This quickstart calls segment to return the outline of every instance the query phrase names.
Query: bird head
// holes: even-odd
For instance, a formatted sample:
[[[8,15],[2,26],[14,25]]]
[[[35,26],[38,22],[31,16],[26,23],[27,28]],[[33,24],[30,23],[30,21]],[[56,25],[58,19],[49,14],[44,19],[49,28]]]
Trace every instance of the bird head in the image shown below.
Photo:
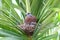
[[[32,14],[31,13],[27,13],[26,16],[32,16]]]

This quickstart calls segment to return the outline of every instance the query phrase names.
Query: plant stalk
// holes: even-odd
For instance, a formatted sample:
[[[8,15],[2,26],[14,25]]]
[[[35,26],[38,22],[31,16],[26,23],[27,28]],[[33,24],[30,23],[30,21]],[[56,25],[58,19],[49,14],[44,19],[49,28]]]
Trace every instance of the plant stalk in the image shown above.
[[[26,0],[26,11],[27,13],[31,13],[30,2],[30,0]]]
[[[30,34],[28,37],[28,40],[32,40],[32,36]]]

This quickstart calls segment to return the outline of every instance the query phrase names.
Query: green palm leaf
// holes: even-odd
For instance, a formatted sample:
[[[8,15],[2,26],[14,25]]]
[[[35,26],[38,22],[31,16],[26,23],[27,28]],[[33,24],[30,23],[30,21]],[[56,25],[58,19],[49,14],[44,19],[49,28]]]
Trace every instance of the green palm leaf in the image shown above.
[[[18,5],[13,4],[12,1],[13,0],[3,0],[1,1],[2,3],[2,9],[0,6],[0,40],[52,40],[50,39],[54,40],[56,38],[57,40],[58,32],[52,33],[54,34],[48,35],[50,34],[49,31],[49,30],[52,31],[50,30],[56,27],[58,27],[57,24],[60,20],[60,4],[59,6],[60,2],[59,3],[60,0],[15,0],[17,4]],[[24,31],[20,29],[19,25],[23,23],[24,23],[24,19],[27,12],[28,14],[28,12],[35,16],[36,16],[37,20],[37,22],[34,32],[32,36],[27,36],[25,32]],[[21,12],[19,14],[15,9],[17,9]],[[56,14],[58,14],[57,18],[56,15]],[[58,10],[58,11],[57,12],[57,10]]]

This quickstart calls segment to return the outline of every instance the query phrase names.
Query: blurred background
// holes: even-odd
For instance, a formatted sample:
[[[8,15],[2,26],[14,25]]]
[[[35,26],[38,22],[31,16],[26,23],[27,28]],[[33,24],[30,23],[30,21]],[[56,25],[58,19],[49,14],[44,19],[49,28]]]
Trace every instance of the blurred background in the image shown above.
[[[7,21],[7,18],[6,19],[4,15],[6,13],[7,16],[12,19],[12,21],[14,21],[15,20],[15,22],[12,22],[15,23],[13,26],[15,25],[16,26],[17,24],[20,24],[24,22],[24,17],[25,17],[26,10],[24,9],[25,5],[24,5],[24,2],[22,2],[22,0],[19,0],[19,2],[22,2],[21,5],[17,3],[18,1],[15,0],[12,0],[11,1],[10,0],[8,1],[8,0],[0,0],[0,24],[1,24],[0,26],[0,29],[2,29],[2,26],[1,25],[3,24],[8,26],[11,25],[12,23],[10,24],[8,22],[4,22]],[[52,8],[50,6],[47,6],[50,7],[53,10],[56,11],[56,14],[54,15],[54,17],[52,17],[47,21],[44,24],[50,20],[53,20],[53,23],[47,25],[46,27],[51,27],[54,26],[55,27],[50,29],[44,34],[45,36],[50,35],[55,33],[58,34],[57,37],[50,40],[60,40],[60,0],[57,1],[55,0],[56,4],[53,4],[51,3],[51,6],[53,6],[54,5],[54,7]],[[34,9],[32,9],[33,10],[32,13],[34,15],[37,17],[37,19],[39,19],[39,17],[38,17],[40,15],[36,16],[37,13],[36,14],[34,14],[34,12],[33,11],[36,11]],[[8,39],[7,38],[0,37],[0,40]],[[46,17],[44,15],[42,20]],[[44,12],[46,12],[48,8],[46,8],[46,10]],[[21,9],[20,6],[23,6]],[[46,4],[43,2],[44,5]],[[8,38],[9,39],[11,40],[11,38]],[[47,1],[47,0],[44,0],[44,1]],[[4,19],[4,20],[1,20],[1,19]],[[1,33],[1,30],[0,30],[0,33]],[[37,34],[40,35],[40,33]],[[43,22],[41,21],[40,23]],[[4,35],[7,34],[5,33]],[[12,3],[10,4],[10,2]],[[34,6],[32,8],[34,8]],[[38,9],[36,9],[37,11]],[[14,40],[16,40],[15,38]],[[12,6],[10,7],[10,6]],[[3,10],[1,11],[1,10]],[[39,10],[39,11],[41,11]],[[12,11],[14,11],[12,12]],[[51,13],[53,13],[51,12]],[[16,14],[16,13],[18,13]],[[45,14],[45,15],[47,15]],[[17,16],[17,15],[19,15]],[[4,21],[4,20],[6,20]],[[7,23],[5,24],[5,23]],[[48,26],[48,25],[50,25]],[[53,1],[52,1],[53,2]],[[33,3],[33,2],[32,2]],[[8,3],[8,4],[7,4]],[[23,5],[22,4],[23,4]],[[20,5],[20,6],[19,6]],[[26,6],[27,7],[27,6]],[[15,13],[16,12],[16,13]],[[48,13],[48,12],[47,12]],[[13,13],[13,14],[12,14]],[[15,14],[14,14],[15,13]],[[13,17],[12,17],[13,16]],[[16,16],[16,17],[15,16]],[[19,17],[18,17],[19,16]],[[9,19],[10,20],[10,19]],[[16,25],[15,24],[16,24]],[[45,25],[44,25],[45,26]],[[8,27],[7,27],[8,28]],[[3,28],[4,29],[4,28]],[[4,33],[4,32],[3,32]],[[13,39],[13,38],[12,38]],[[38,39],[39,40],[39,39]]]

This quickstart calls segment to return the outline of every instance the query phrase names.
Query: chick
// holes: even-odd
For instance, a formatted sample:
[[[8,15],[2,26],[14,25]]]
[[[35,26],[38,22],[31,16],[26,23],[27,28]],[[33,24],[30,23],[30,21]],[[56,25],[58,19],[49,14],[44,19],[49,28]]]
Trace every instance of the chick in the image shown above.
[[[28,35],[32,35],[36,25],[36,17],[29,13],[28,13],[25,18],[24,23],[20,25],[20,28],[25,31]]]
[[[36,17],[34,16],[30,13],[28,13],[25,18],[25,23],[28,24],[33,24],[31,23],[36,24]]]

